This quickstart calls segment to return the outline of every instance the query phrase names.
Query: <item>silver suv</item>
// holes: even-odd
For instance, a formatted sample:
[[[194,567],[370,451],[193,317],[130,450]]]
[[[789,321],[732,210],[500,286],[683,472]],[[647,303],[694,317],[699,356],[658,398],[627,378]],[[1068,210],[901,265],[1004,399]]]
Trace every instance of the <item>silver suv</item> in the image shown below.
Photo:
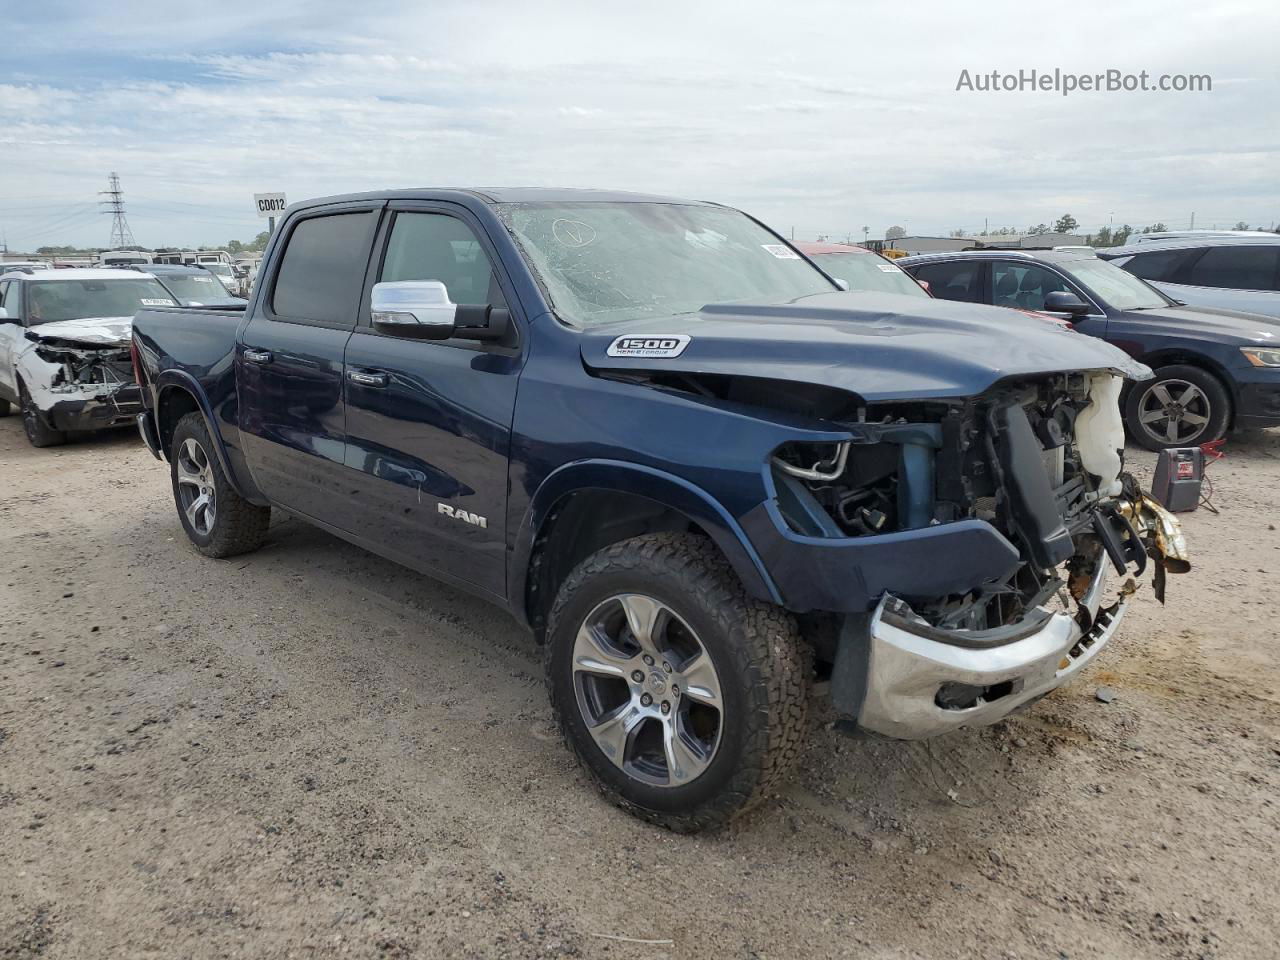
[[[1152,283],[1169,296],[1192,306],[1228,309],[1280,317],[1280,235],[1251,235],[1232,237],[1208,237],[1152,241],[1136,247],[1126,246],[1098,250],[1097,255]]]

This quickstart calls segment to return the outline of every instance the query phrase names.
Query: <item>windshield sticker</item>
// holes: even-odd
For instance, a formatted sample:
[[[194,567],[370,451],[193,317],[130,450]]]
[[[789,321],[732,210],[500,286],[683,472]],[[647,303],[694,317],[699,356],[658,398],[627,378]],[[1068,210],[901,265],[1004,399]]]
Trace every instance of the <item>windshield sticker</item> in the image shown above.
[[[212,277],[200,277],[195,277],[189,278],[198,283],[210,283],[214,282]]]
[[[884,263],[886,264],[877,264],[878,269],[883,272],[890,273],[898,273],[902,272],[901,269],[891,264]]]
[[[801,259],[799,255],[788,247],[780,244],[761,244],[762,248],[778,259],[790,259],[797,260]]]
[[[144,306],[174,306],[175,302],[171,299],[151,298],[141,298],[140,303]]]
[[[615,339],[607,350],[607,356],[614,357],[657,358],[673,358],[679,356],[691,340],[689,335],[657,335],[655,336],[622,336]]]
[[[554,221],[552,225],[552,233],[555,239],[564,246],[573,247],[583,247],[593,242],[596,237],[596,230],[585,222],[561,218]]]

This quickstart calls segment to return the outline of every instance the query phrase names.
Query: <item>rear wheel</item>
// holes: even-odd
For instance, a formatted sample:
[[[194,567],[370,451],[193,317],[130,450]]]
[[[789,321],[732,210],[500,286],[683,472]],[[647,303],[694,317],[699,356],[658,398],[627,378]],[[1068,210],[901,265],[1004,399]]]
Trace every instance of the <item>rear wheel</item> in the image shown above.
[[[253,504],[239,496],[228,481],[217,459],[202,416],[191,412],[182,418],[175,429],[170,450],[171,477],[175,501],[183,527],[194,546],[204,555],[219,558],[252,551],[261,546],[267,535],[271,508]]]
[[[30,395],[24,383],[18,381],[19,397],[24,429],[30,443],[37,448],[49,447],[64,444],[67,438],[64,432],[52,429]]]
[[[1135,384],[1129,392],[1125,405],[1125,422],[1133,439],[1147,449],[1155,451],[1173,447],[1193,446],[1218,439],[1225,435],[1230,416],[1230,396],[1227,389],[1219,379],[1201,368],[1189,365],[1172,365],[1157,369],[1152,380]]]
[[[656,533],[609,546],[578,565],[560,588],[547,627],[546,670],[552,700],[564,737],[607,798],[639,817],[682,832],[721,826],[750,807],[781,781],[800,750],[804,736],[810,666],[808,651],[790,614],[749,597],[714,545],[699,536]]]

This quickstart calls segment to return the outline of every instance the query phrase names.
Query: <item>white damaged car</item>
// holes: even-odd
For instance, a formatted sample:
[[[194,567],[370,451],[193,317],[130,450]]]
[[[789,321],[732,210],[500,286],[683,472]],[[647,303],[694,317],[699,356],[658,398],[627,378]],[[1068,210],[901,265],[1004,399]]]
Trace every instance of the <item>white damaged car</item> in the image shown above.
[[[21,411],[26,434],[33,446],[42,447],[64,443],[69,432],[96,430],[132,424],[142,407],[139,389],[134,381],[130,353],[132,317],[142,307],[177,305],[167,290],[151,275],[108,269],[69,269],[0,275],[0,416],[7,416],[15,406]]]

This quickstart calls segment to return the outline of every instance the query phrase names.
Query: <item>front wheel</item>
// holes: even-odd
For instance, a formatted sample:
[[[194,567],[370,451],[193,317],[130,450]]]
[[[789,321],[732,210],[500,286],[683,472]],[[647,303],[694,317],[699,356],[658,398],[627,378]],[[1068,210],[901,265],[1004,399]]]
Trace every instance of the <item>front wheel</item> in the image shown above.
[[[24,383],[18,381],[20,408],[22,413],[24,430],[29,441],[34,447],[41,448],[64,444],[67,438],[65,433],[51,428],[31,397]]]
[[[175,429],[170,450],[171,479],[175,501],[183,527],[196,550],[207,556],[221,558],[252,551],[261,546],[267,535],[271,508],[253,504],[239,496],[227,479],[217,459],[202,416],[191,412],[182,418]]]
[[[723,825],[753,805],[782,780],[804,740],[811,659],[793,618],[783,610],[749,597],[717,549],[702,536],[655,533],[612,545],[584,560],[561,585],[549,619],[545,663],[553,707],[567,742],[607,798],[641,818],[684,833]]]
[[[1125,421],[1132,438],[1146,449],[1158,452],[1163,449],[1198,445],[1218,439],[1225,435],[1230,418],[1230,396],[1227,389],[1219,379],[1201,368],[1189,365],[1171,365],[1156,369],[1154,379],[1135,384],[1130,390],[1124,406]]]

